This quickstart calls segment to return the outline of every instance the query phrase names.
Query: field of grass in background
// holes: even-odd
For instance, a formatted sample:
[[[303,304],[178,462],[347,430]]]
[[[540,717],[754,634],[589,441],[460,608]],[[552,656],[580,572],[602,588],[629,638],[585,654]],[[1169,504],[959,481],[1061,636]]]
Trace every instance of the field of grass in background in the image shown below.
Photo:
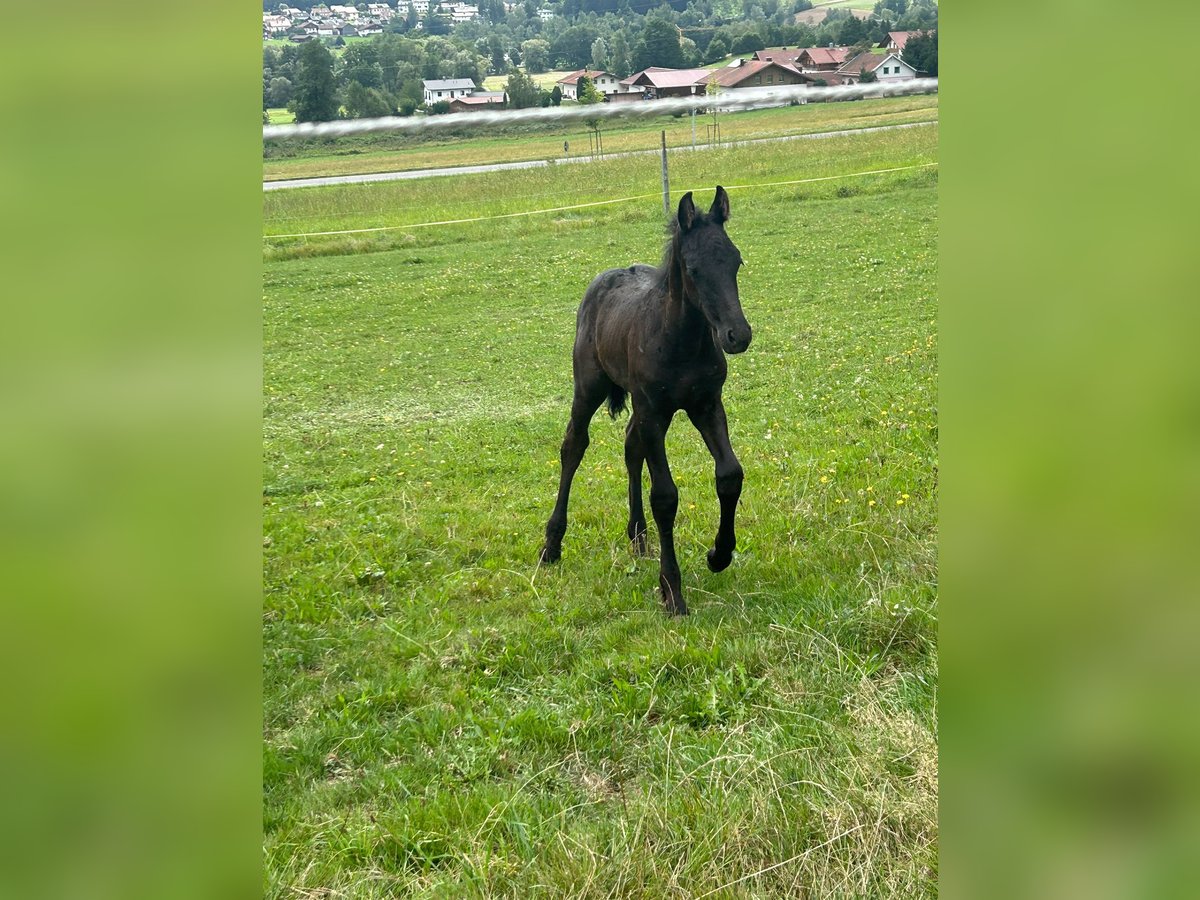
[[[270,108],[267,110],[269,118],[269,123],[273,125],[278,124],[292,124],[295,120],[295,114],[285,108]]]
[[[557,82],[574,70],[554,70],[530,75],[534,83],[548,92],[552,91]],[[491,75],[484,79],[482,89],[491,91],[504,90],[509,75]]]
[[[588,281],[603,268],[659,259],[664,232],[659,198],[555,214],[355,237],[267,240],[264,282],[264,895],[582,897],[936,896],[937,167],[733,192],[729,232],[748,260],[739,284],[755,342],[731,361],[726,393],[733,443],[746,470],[735,564],[717,576],[703,566],[718,520],[711,459],[684,416],[669,433],[668,451],[681,496],[676,538],[692,617],[666,619],[657,596],[657,559],[635,559],[625,544],[624,424],[598,414],[575,486],[562,563],[546,569],[534,565],[558,478],[558,450],[568,409],[575,308]],[[265,193],[268,232],[423,221],[655,190],[656,161],[630,160],[450,179]],[[672,162],[672,184],[711,203],[713,184],[749,185],[937,161],[936,127],[682,156]]]
[[[572,157],[588,153],[587,128],[580,122],[514,126],[510,133],[482,137],[475,131],[454,137],[439,129],[412,135],[382,133],[316,141],[268,143],[263,180],[407,170],[421,168],[563,157],[563,139],[570,141]],[[938,120],[938,97],[934,95],[809,105],[719,115],[721,140],[740,140]],[[692,145],[692,122],[690,116],[656,116],[649,119],[613,121],[602,126],[605,153],[659,148],[661,131],[665,129],[669,148]],[[695,125],[698,144],[705,144],[710,116],[697,115]],[[469,128],[468,114],[458,114],[465,128]]]

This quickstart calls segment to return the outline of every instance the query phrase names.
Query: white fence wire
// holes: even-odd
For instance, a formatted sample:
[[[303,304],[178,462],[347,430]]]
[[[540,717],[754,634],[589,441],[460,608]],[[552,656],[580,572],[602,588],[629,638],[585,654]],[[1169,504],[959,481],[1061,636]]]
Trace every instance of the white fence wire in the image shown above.
[[[327,122],[263,126],[263,141],[348,135],[375,132],[415,132],[440,128],[482,127],[542,121],[653,117],[658,115],[715,109],[720,112],[791,105],[795,103],[825,102],[936,93],[939,85],[936,78],[913,79],[830,86],[782,86],[726,90],[716,94],[626,102],[451,114],[342,120]]]

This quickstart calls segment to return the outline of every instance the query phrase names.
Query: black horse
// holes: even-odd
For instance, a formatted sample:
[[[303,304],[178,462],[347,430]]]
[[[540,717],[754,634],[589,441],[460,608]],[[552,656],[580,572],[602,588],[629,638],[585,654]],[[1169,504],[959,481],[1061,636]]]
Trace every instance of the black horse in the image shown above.
[[[571,482],[589,443],[589,421],[605,400],[614,419],[630,395],[633,404],[625,444],[630,513],[627,534],[637,553],[646,553],[646,524],[642,501],[641,470],[645,461],[651,477],[650,504],[661,542],[659,583],[669,613],[687,614],[672,534],[679,499],[665,453],[665,436],[676,411],[683,409],[700,433],[715,461],[716,490],[720,501],[720,526],[706,562],[715,573],[729,566],[735,547],[734,515],[743,484],[743,471],[731,447],[721,394],[727,371],[725,353],[742,353],[751,343],[751,330],[739,303],[737,276],[743,258],[724,230],[730,215],[728,194],[720,185],[708,214],[697,211],[690,192],[681,199],[661,266],[638,265],[603,272],[589,285],[579,309],[573,357],[574,397],[561,453],[562,470],[556,504],[547,524],[541,559],[549,564],[560,559]]]

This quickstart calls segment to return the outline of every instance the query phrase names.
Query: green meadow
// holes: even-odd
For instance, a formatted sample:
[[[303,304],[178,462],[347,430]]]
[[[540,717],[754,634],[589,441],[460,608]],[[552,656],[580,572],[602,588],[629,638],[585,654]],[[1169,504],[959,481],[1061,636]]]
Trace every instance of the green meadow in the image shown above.
[[[497,162],[563,158],[563,140],[569,142],[571,156],[587,155],[590,144],[586,128],[581,122],[513,125],[484,136],[470,126],[469,113],[452,114],[453,129],[443,127],[416,134],[378,133],[329,139],[273,141],[265,145],[264,180],[370,173]],[[938,95],[922,95],[851,102],[823,103],[720,115],[717,120],[721,141],[747,140],[938,120]],[[660,133],[665,130],[668,147],[692,146],[694,124],[689,116],[660,115],[644,119],[606,122],[603,126],[604,153],[657,149],[660,145]],[[710,115],[695,116],[696,144],[709,143],[708,127],[714,120]]]
[[[657,595],[657,557],[636,558],[627,545],[623,423],[597,413],[573,494],[561,563],[536,564],[558,477],[558,450],[569,409],[574,313],[588,281],[604,268],[659,261],[664,235],[658,160],[649,156],[475,176],[264,192],[264,724],[264,893],[267,897],[932,897],[937,895],[937,125],[920,128],[671,156],[672,206],[688,188],[706,208],[717,183],[731,189],[730,235],[746,259],[739,286],[755,341],[731,360],[725,396],[733,445],[746,471],[734,564],[716,576],[703,563],[718,522],[711,458],[685,416],[676,419],[667,447],[680,498],[676,537],[690,617],[667,618]],[[315,231],[384,230],[317,237]],[[427,223],[510,215],[457,224]]]

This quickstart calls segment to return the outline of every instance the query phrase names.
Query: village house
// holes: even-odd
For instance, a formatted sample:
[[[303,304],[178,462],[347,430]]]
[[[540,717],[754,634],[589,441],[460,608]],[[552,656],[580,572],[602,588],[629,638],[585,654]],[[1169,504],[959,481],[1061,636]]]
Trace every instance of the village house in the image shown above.
[[[422,81],[424,104],[429,105],[441,101],[450,101],[458,97],[468,96],[475,92],[477,85],[470,79],[444,79],[440,80],[426,80]]]
[[[861,73],[865,71],[874,73],[878,81],[885,82],[908,80],[917,77],[917,72],[912,66],[902,60],[896,53],[876,54],[867,51],[846,62],[836,74],[843,76],[849,84],[861,81]]]
[[[597,91],[606,96],[621,93],[621,80],[614,74],[602,71],[585,68],[568,74],[556,82],[560,89],[564,98],[578,100],[578,83],[580,78],[584,76],[591,78]]]
[[[737,64],[713,70],[701,80],[701,84],[714,84],[723,89],[740,89],[802,84],[810,79],[793,67],[768,60],[738,60]]]
[[[680,70],[657,67],[649,67],[619,82],[623,93],[641,93],[648,99],[656,99],[666,97],[691,96],[704,93],[703,80],[713,72],[709,69],[690,69]]]
[[[279,15],[263,14],[263,26],[264,34],[269,35],[276,35],[285,33],[292,25],[291,19],[284,15]]]
[[[879,42],[876,47],[885,49],[896,52],[899,56],[903,56],[903,50],[908,40],[922,32],[916,31],[897,31],[895,32],[889,32],[887,38]]]
[[[457,24],[469,21],[479,16],[479,10],[477,6],[459,2],[452,4],[442,4],[443,8],[448,8],[453,22]]]
[[[502,91],[479,91],[470,95],[458,97],[450,101],[450,112],[454,113],[487,110],[503,109],[506,101],[506,93]]]

